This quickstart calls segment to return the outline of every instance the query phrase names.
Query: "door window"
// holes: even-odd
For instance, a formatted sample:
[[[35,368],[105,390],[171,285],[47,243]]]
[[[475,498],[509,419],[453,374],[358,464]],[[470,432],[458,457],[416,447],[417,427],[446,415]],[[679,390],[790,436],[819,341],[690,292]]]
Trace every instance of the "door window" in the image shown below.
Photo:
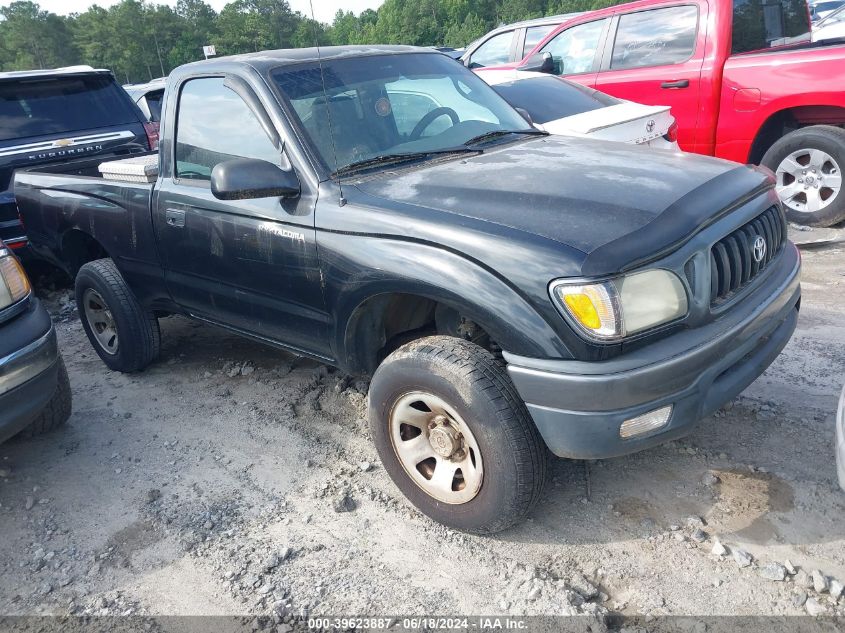
[[[146,96],[146,101],[150,114],[150,120],[154,122],[161,122],[161,116],[163,101],[164,90],[149,92]]]
[[[733,0],[732,54],[761,50],[776,46],[810,40],[810,29],[807,16],[807,3],[803,0]]]
[[[550,52],[554,62],[554,73],[558,75],[569,75],[590,72],[593,68],[601,36],[606,20],[599,20],[574,26],[562,32],[544,46],[541,52]]]
[[[280,153],[267,136],[256,117],[239,96],[233,91],[225,86],[223,78],[203,78],[188,81],[182,89],[178,106],[175,155],[176,161],[176,178],[209,181],[213,169],[218,163],[239,158],[261,159],[276,164],[280,164]]]
[[[529,53],[553,30],[558,26],[553,24],[551,25],[547,25],[527,28],[525,34],[524,47],[523,45],[522,57],[525,57]]]
[[[673,64],[686,61],[692,56],[695,45],[698,17],[697,7],[685,5],[626,14],[620,17],[611,60],[611,69],[616,70]]]
[[[495,35],[482,44],[471,56],[470,68],[477,68],[507,64],[510,60],[510,54],[513,36],[513,30]]]

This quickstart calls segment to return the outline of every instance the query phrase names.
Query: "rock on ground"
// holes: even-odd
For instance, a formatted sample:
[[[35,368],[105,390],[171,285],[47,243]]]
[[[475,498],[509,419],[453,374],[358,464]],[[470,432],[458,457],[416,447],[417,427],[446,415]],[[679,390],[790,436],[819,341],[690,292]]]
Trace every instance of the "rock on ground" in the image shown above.
[[[764,578],[773,581],[783,582],[787,576],[787,570],[785,566],[775,562],[770,562],[761,567],[759,571],[760,575]]]
[[[814,590],[818,593],[822,593],[828,591],[828,579],[817,569],[812,571],[811,576]]]
[[[753,561],[752,555],[746,551],[738,548],[733,548],[733,557],[738,566],[741,568],[747,567],[751,565]]]

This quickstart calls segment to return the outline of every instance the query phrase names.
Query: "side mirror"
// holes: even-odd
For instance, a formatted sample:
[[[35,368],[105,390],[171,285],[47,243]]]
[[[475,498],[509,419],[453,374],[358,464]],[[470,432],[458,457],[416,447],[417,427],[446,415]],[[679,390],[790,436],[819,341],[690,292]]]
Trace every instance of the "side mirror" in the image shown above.
[[[531,116],[528,111],[523,108],[519,107],[514,108],[529,124],[533,125],[533,121]]]
[[[234,159],[217,164],[213,169],[211,176],[211,190],[213,195],[220,200],[252,199],[270,197],[294,197],[300,194],[300,182],[293,171],[285,171],[278,166],[266,161],[257,159]]]
[[[532,55],[526,62],[526,64],[517,69],[521,71],[526,71],[548,73],[554,73],[554,61],[551,53],[547,51]]]

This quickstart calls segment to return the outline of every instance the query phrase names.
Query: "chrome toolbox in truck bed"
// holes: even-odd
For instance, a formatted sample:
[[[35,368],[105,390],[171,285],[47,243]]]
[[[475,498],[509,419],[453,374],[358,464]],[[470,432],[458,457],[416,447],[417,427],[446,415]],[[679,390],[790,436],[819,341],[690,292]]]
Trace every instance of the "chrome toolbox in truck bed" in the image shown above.
[[[125,159],[105,162],[100,164],[98,168],[104,179],[129,182],[151,183],[156,181],[159,169],[158,154],[150,154]]]

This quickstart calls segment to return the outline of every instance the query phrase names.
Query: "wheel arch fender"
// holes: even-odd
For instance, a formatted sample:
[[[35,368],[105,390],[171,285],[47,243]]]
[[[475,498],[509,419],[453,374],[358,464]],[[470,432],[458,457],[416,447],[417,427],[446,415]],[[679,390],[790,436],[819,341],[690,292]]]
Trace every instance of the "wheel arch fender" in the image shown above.
[[[334,302],[336,320],[335,347],[340,364],[356,373],[371,373],[378,364],[376,344],[379,339],[391,298],[400,295],[428,300],[453,309],[482,328],[499,347],[517,354],[536,357],[571,357],[560,336],[531,303],[527,296],[489,269],[456,253],[426,245],[378,240],[377,252],[365,256],[379,260],[356,266],[360,274],[336,286]],[[390,270],[383,267],[386,260],[392,263]]]
[[[86,230],[74,225],[62,232],[60,239],[61,264],[73,278],[83,265],[93,260],[111,257],[110,253],[103,243]]]
[[[765,110],[760,112],[757,129],[749,149],[748,162],[758,164],[768,149],[778,140],[786,134],[791,125],[796,129],[807,126],[824,124],[833,125],[845,125],[845,110],[840,99],[833,97],[820,100],[818,98],[808,101],[808,95],[794,95],[778,99],[767,104]]]

